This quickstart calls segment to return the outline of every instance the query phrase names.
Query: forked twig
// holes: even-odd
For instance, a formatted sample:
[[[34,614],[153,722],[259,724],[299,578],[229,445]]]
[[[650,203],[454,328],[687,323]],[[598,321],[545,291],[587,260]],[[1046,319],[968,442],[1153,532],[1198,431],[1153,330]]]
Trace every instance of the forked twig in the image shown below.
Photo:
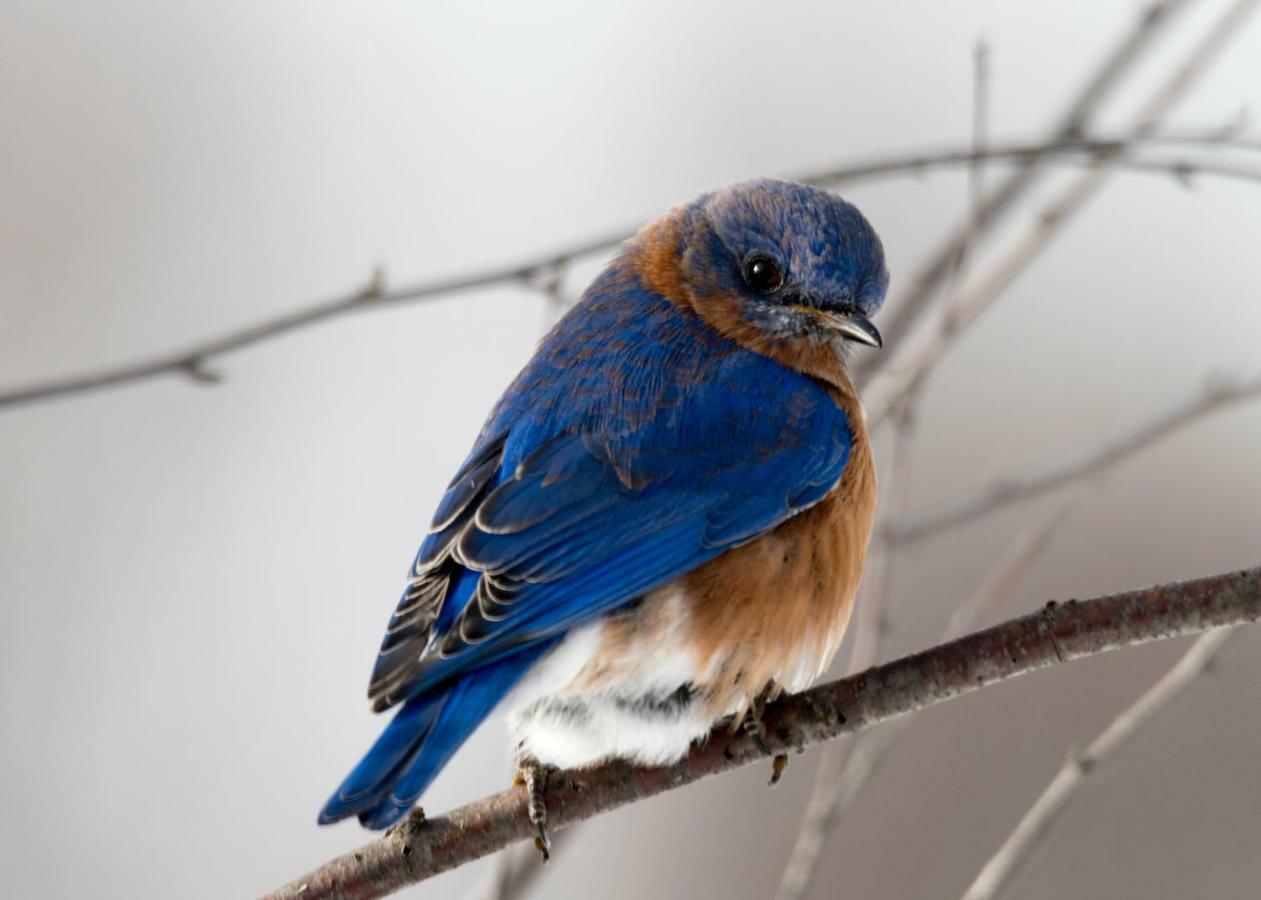
[[[964,900],[990,900],[999,896],[1049,831],[1068,804],[1086,784],[1089,776],[1098,766],[1117,754],[1158,714],[1210,668],[1225,645],[1238,634],[1238,629],[1224,628],[1203,633],[1172,668],[1130,706],[1118,716],[1082,752],[1070,752],[1062,767],[994,855],[988,860],[964,895]]]

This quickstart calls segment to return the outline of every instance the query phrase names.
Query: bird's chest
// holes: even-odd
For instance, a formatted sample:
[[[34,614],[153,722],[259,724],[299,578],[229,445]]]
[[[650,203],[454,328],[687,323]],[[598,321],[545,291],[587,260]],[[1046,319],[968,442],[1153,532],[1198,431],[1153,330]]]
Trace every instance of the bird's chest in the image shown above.
[[[715,701],[742,706],[766,689],[802,690],[824,671],[843,639],[861,577],[876,504],[874,474],[865,443],[858,446],[838,487],[824,500],[756,540],[735,549],[682,578],[682,589],[690,600],[690,645],[707,666],[718,666],[708,684]]]

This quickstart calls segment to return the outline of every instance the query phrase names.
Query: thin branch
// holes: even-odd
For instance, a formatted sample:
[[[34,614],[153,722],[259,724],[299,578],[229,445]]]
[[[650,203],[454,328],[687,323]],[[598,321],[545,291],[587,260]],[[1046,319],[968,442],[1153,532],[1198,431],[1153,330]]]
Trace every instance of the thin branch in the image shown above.
[[[817,778],[792,852],[776,894],[776,900],[792,900],[806,896],[812,885],[830,835],[844,820],[867,786],[917,720],[915,713],[883,723],[880,727],[856,735],[847,755],[831,767],[827,778]],[[1063,510],[1041,527],[1025,531],[1004,554],[995,568],[972,595],[955,609],[943,634],[942,641],[954,640],[975,626],[983,615],[1009,594],[1016,584],[1040,556],[1064,518]]]
[[[136,362],[6,390],[0,393],[0,408],[102,389],[167,375],[187,375],[198,381],[221,380],[217,373],[212,380],[200,377],[208,360],[350,313],[384,308],[393,305],[436,298],[482,288],[518,284],[530,286],[543,271],[564,266],[567,262],[608,249],[622,240],[615,238],[600,238],[575,245],[525,264],[491,269],[468,275],[436,280],[394,290],[386,290],[380,269],[376,271],[366,286],[353,292],[270,318],[178,350],[161,354]]]
[[[869,669],[877,660],[889,625],[887,610],[894,570],[894,550],[889,535],[905,508],[909,494],[909,452],[913,428],[911,414],[908,408],[899,415],[892,439],[890,472],[882,478],[882,490],[891,496],[883,514],[884,522],[876,532],[869,553],[857,608],[858,617],[853,630],[853,648],[846,669],[847,676]],[[852,751],[856,749],[857,739],[852,736],[843,736],[825,747],[815,773],[808,803],[803,813],[796,840],[776,893],[776,900],[797,900],[809,890],[828,836],[835,821],[834,811],[843,775],[852,762]]]
[[[916,398],[911,398],[897,418],[890,449],[891,463],[882,479],[882,491],[888,497],[869,552],[857,607],[857,620],[853,628],[852,649],[845,671],[850,676],[870,668],[878,661],[881,648],[890,626],[887,611],[895,565],[894,549],[890,540],[893,527],[903,514],[909,499],[910,451],[914,428],[912,405]],[[825,747],[814,777],[810,795],[792,852],[776,894],[776,900],[794,900],[804,895],[811,885],[827,836],[831,830],[836,794],[844,773],[850,764],[856,738],[843,736]]]
[[[1037,612],[925,651],[769,704],[764,715],[767,731],[764,748],[773,754],[816,744],[1056,663],[1119,648],[1261,619],[1261,567],[1090,600],[1051,604]],[[430,820],[415,812],[387,835],[325,864],[269,896],[276,898],[376,898],[532,837],[524,789],[513,788]],[[619,762],[587,770],[560,772],[550,780],[545,799],[554,830],[608,810],[767,758],[750,735],[734,735],[721,724],[678,765],[656,768],[635,768]]]
[[[1066,519],[1070,508],[1066,505],[1037,528],[1026,528],[1002,554],[994,568],[986,575],[973,593],[953,611],[942,634],[942,641],[954,640],[977,626],[986,614],[995,609],[1000,602],[1007,598],[1045,551],[1052,538]]]
[[[981,155],[987,148],[989,141],[990,95],[990,47],[984,39],[979,39],[974,48],[973,59],[972,125],[972,146],[977,156],[969,168],[970,225],[960,256],[959,271],[963,268],[963,261],[974,243],[983,213],[985,197],[984,192],[984,159]],[[958,277],[962,272],[956,271],[954,278]]]
[[[964,895],[964,900],[991,900],[1001,893],[1048,832],[1068,804],[1086,784],[1089,776],[1097,766],[1116,754],[1158,714],[1212,666],[1217,656],[1227,643],[1238,634],[1239,629],[1223,628],[1207,632],[1200,636],[1178,662],[1134,703],[1109,724],[1101,734],[1082,752],[1069,754],[1062,767],[993,857],[988,860]]]
[[[470,897],[482,900],[520,900],[528,895],[538,878],[545,870],[541,864],[538,849],[531,843],[523,843],[503,850],[489,879],[476,887]],[[563,853],[563,848],[570,844],[578,830],[578,824],[567,830],[551,835],[551,854]]]
[[[869,554],[848,674],[866,669],[878,661],[882,643],[889,630],[887,612],[897,555],[892,535],[905,516],[910,497],[911,448],[921,391],[912,391],[904,398],[895,416],[891,453],[892,460],[883,493],[890,498],[883,505],[882,521]],[[777,900],[801,900],[811,888],[828,839],[846,807],[857,795],[855,781],[865,781],[875,770],[879,757],[870,754],[871,734],[839,739],[824,748],[795,842],[775,895]],[[972,147],[975,157],[968,169],[967,191],[973,226],[959,246],[951,279],[951,295],[960,288],[984,205],[982,153],[987,145],[990,89],[989,46],[979,39],[973,51]],[[892,490],[886,485],[891,476]]]
[[[1248,181],[1256,181],[1258,169],[1233,164],[1214,169],[1204,154],[1208,151],[1228,151],[1254,153],[1261,151],[1261,142],[1249,137],[1223,135],[1219,128],[1200,131],[1173,131],[1133,137],[1107,136],[1084,136],[1044,142],[1015,141],[997,142],[984,147],[945,147],[879,157],[799,176],[795,180],[824,188],[906,174],[919,175],[935,169],[974,165],[979,162],[1024,166],[1032,159],[1041,159],[1041,164],[1089,165],[1101,158],[1118,157],[1116,163],[1119,167],[1150,174],[1172,175],[1184,165],[1198,168],[1202,162],[1217,176]],[[1134,155],[1139,152],[1161,151],[1161,155],[1151,157]],[[978,220],[983,221],[984,205]]]
[[[1147,421],[1126,435],[1057,470],[1024,479],[1001,482],[945,512],[900,529],[894,537],[897,544],[906,545],[947,531],[986,515],[1073,483],[1101,476],[1121,462],[1221,410],[1261,398],[1261,377],[1251,381],[1234,384],[1220,381],[1211,382],[1200,395]]]
[[[1113,93],[1173,21],[1191,5],[1187,0],[1163,0],[1144,9],[1135,24],[1102,60],[1049,131],[1048,144],[1078,136],[1086,131],[1096,111]],[[909,289],[892,306],[881,325],[887,343],[896,347],[926,312],[938,288],[945,282],[962,247],[975,237],[976,223],[970,219],[962,222],[930,256],[911,280]],[[1038,180],[1046,155],[1038,154],[1027,159],[1021,169],[1012,174],[989,195],[982,207],[978,228],[984,233],[997,224],[1022,200]],[[887,363],[874,355],[858,360],[857,372],[864,381]]]
[[[890,450],[891,461],[887,472],[882,478],[884,520],[878,530],[869,553],[863,585],[863,597],[859,607],[848,674],[868,668],[878,661],[881,644],[888,628],[887,610],[894,570],[893,550],[889,536],[908,506],[910,495],[911,450],[915,422],[912,398],[897,414]]]
[[[282,314],[185,347],[132,362],[0,390],[0,409],[163,377],[186,376],[199,383],[217,383],[223,377],[206,366],[209,360],[351,313],[383,309],[399,304],[425,301],[485,288],[524,285],[548,295],[546,273],[563,269],[573,261],[610,251],[630,235],[628,230],[562,248],[528,262],[387,290],[379,271],[364,288]],[[1132,156],[1132,149],[1154,143],[1211,149],[1261,150],[1261,143],[1223,135],[1219,130],[1204,133],[1145,137],[1137,141],[1112,138],[1075,138],[1048,144],[1021,142],[979,149],[952,149],[884,158],[800,176],[797,180],[826,187],[917,172],[936,167],[973,165],[980,160],[1026,164],[1029,159],[1047,156],[1072,165],[1090,165],[1101,156],[1111,157],[1114,165],[1138,172],[1175,178],[1184,184],[1199,176],[1220,177],[1261,184],[1261,167],[1184,155],[1153,159]]]
[[[922,340],[908,342],[864,391],[865,406],[872,423],[880,421],[910,392],[918,388],[964,330],[994,302],[1063,229],[1066,224],[1097,193],[1112,172],[1115,156],[1104,155],[1038,216],[1033,227],[981,277],[977,286],[954,297]],[[1134,138],[1150,132],[1214,60],[1256,7],[1257,0],[1235,0],[1142,106],[1128,131]]]

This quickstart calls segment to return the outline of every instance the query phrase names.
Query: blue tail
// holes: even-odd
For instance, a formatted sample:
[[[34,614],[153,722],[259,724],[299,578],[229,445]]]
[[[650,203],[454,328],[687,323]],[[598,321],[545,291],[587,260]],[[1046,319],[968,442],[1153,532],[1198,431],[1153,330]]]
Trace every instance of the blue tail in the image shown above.
[[[555,643],[548,640],[486,667],[472,671],[407,701],[374,744],[325,805],[319,816],[319,824],[329,824],[356,814],[365,827],[384,830],[405,815],[462,744],[516,684],[528,668]]]

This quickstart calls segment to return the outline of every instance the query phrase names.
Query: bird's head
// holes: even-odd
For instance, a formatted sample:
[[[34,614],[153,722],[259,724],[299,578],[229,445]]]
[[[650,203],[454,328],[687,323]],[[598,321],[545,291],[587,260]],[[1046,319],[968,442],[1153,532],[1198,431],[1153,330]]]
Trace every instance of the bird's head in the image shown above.
[[[701,197],[664,219],[659,230],[647,229],[642,239],[650,245],[670,245],[671,299],[687,302],[709,323],[733,339],[805,370],[804,358],[824,351],[835,359],[843,346],[857,344],[880,347],[883,340],[870,319],[883,302],[889,280],[881,242],[869,222],[853,205],[821,189],[783,181],[759,180],[738,184]]]

